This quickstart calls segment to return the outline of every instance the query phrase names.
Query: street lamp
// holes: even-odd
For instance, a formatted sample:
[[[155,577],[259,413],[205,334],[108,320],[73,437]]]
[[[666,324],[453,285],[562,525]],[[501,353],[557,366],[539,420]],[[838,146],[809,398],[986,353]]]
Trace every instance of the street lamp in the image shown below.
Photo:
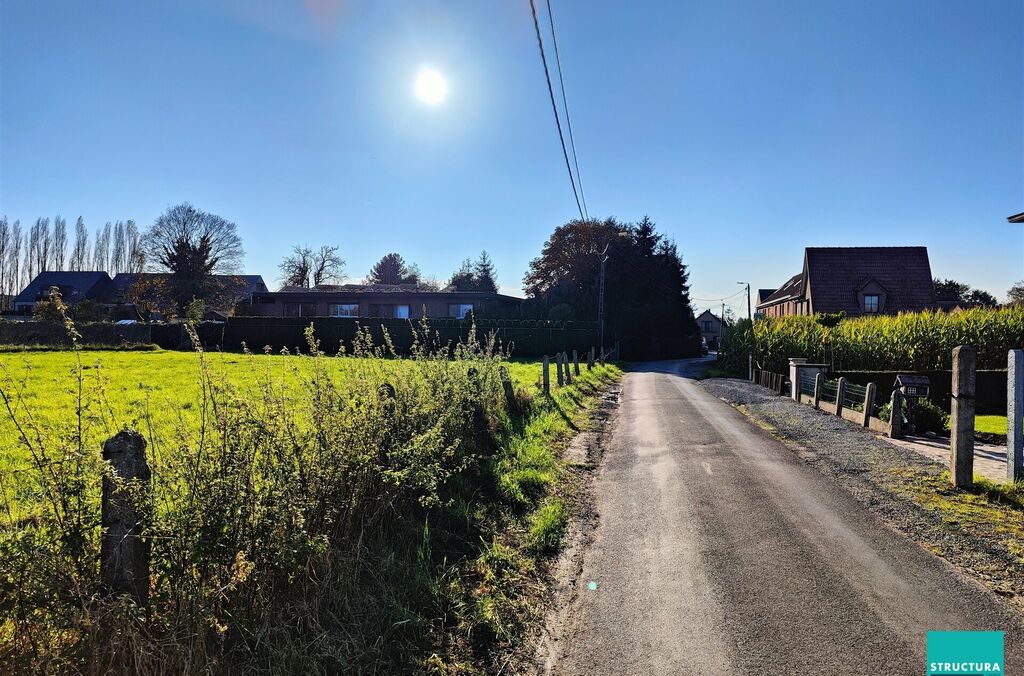
[[[750,290],[750,283],[741,281],[736,284],[745,285],[746,289],[748,312],[748,321],[752,321],[751,305]]]

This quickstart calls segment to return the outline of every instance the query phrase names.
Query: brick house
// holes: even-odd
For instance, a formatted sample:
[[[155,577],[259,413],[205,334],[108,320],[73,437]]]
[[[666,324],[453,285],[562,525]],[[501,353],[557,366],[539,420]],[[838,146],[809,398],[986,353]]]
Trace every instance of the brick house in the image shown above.
[[[759,293],[757,310],[766,316],[778,316],[844,312],[849,316],[888,314],[936,309],[936,301],[927,248],[919,247],[809,247],[805,249],[803,269],[785,282],[775,291],[762,300]]]
[[[387,285],[381,284],[345,284],[341,285],[323,285],[311,288],[299,287],[284,287],[279,291],[254,294],[252,312],[259,316],[292,317],[367,317],[394,318],[449,317],[463,319],[471,312],[477,315],[504,317],[518,315],[522,299],[495,293],[458,291],[450,287],[441,290],[425,289],[414,284]]]
[[[705,310],[696,319],[702,337],[705,341],[710,349],[717,350],[721,337],[721,331],[722,323],[720,318],[715,315],[709,310]]]

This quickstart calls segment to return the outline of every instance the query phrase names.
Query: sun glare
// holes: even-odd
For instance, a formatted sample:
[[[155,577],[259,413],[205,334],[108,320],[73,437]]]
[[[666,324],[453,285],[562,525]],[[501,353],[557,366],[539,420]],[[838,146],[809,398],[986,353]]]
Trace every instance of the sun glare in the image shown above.
[[[414,90],[416,95],[422,102],[432,106],[438,105],[444,101],[448,92],[448,84],[443,75],[435,69],[431,68],[422,68],[418,74],[415,81]]]

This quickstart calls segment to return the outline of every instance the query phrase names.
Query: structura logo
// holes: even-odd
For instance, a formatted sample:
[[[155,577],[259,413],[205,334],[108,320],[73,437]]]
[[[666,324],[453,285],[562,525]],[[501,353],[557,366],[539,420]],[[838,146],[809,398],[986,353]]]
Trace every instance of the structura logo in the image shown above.
[[[1001,676],[1004,672],[1004,631],[932,631],[927,633],[927,674],[932,675],[985,676],[996,674]]]

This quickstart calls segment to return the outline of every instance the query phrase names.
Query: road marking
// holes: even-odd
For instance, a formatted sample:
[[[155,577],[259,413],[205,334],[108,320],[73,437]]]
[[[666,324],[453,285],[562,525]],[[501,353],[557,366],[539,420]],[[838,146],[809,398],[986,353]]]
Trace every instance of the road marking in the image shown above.
[[[704,469],[709,476],[713,475],[710,463],[706,461],[705,460],[702,464]]]

